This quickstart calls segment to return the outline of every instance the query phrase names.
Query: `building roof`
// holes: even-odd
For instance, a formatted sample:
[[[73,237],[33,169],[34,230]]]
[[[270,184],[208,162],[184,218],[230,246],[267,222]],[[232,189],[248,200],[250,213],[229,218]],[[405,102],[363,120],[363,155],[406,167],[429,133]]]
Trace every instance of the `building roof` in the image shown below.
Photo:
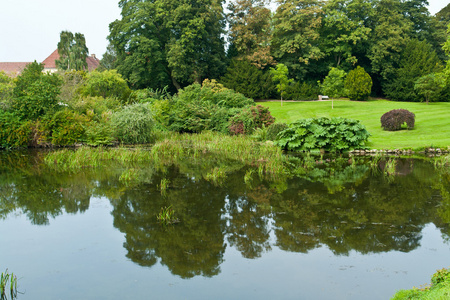
[[[30,64],[32,62],[0,62],[0,71],[4,71],[7,75],[12,76],[16,76],[22,72],[25,69],[26,65]]]
[[[55,61],[60,58],[60,56],[58,52],[58,50],[56,50],[46,58],[42,63],[44,64],[44,68],[47,69],[57,69],[56,63]],[[95,54],[91,54],[93,55],[87,57],[86,60],[88,67],[88,71],[90,71],[94,70],[99,66],[100,62],[101,61],[96,58]]]

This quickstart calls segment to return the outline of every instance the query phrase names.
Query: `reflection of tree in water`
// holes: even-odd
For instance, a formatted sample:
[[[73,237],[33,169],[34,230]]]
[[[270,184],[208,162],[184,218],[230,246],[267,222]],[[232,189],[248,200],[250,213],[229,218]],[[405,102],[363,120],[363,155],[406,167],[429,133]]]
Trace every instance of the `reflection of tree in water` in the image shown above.
[[[321,244],[326,244],[335,254],[348,254],[351,249],[363,253],[378,252],[395,250],[408,252],[418,247],[421,239],[421,231],[425,224],[436,221],[437,191],[429,188],[429,181],[437,179],[437,175],[422,166],[420,172],[426,174],[427,178],[412,176],[396,177],[392,183],[386,180],[382,175],[369,178],[357,185],[347,187],[341,191],[333,194],[324,193],[323,186],[316,183],[307,183],[293,180],[290,184],[290,189],[281,195],[280,200],[275,200],[271,202],[274,212],[274,218],[276,225],[277,245],[282,249],[293,251],[305,252]]]
[[[117,203],[112,213],[114,217],[114,226],[125,233],[126,241],[123,246],[128,250],[127,256],[133,261],[143,266],[153,266],[160,259],[160,263],[167,266],[171,272],[184,278],[189,278],[197,275],[210,276],[218,274],[225,250],[223,230],[224,222],[221,217],[224,200],[226,195],[225,191],[201,180],[194,183],[195,179],[184,176],[170,177],[171,187],[163,198],[155,186],[144,186],[146,189],[137,189],[127,190]],[[181,222],[175,225],[165,227],[157,223],[156,217],[162,207],[172,205],[176,216]]]
[[[1,158],[0,171],[0,216],[4,217],[11,212],[19,208],[30,220],[32,224],[41,225],[45,225],[49,224],[49,217],[55,217],[59,215],[64,211],[70,213],[85,212],[89,207],[90,197],[91,193],[90,184],[91,180],[82,172],[75,174],[59,174],[42,167],[39,163],[40,159],[36,155],[40,154],[35,152],[35,155],[24,155],[20,152],[14,152],[7,155],[3,154]]]

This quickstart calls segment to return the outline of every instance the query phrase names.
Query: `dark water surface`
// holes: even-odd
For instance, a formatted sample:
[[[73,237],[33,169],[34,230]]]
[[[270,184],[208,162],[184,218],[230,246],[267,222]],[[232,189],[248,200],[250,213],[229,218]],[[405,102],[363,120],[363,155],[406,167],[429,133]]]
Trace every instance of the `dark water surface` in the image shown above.
[[[19,299],[388,299],[399,289],[407,289],[427,283],[437,269],[450,266],[450,178],[448,169],[436,169],[432,160],[425,158],[398,158],[395,175],[383,173],[387,158],[371,167],[369,158],[355,159],[332,157],[327,161],[316,158],[315,164],[306,169],[296,168],[294,159],[292,173],[269,179],[248,168],[232,167],[223,180],[214,180],[209,175],[211,163],[201,159],[176,165],[112,165],[72,172],[54,171],[42,162],[43,152],[1,152],[0,160],[0,270],[8,269],[19,276]],[[180,223],[168,226],[159,225],[156,217],[162,208],[171,205]],[[168,191],[162,192],[160,188],[162,180],[170,182]]]

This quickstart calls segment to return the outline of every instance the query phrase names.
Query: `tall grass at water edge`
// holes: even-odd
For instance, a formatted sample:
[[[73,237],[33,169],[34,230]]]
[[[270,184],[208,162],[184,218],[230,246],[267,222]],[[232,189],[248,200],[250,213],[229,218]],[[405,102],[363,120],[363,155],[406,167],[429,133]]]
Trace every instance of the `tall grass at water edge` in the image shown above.
[[[213,155],[225,160],[239,161],[244,165],[257,167],[260,174],[282,174],[285,170],[285,164],[288,159],[279,148],[269,143],[261,143],[243,136],[230,136],[213,132],[205,132],[200,134],[178,134],[174,133],[160,134],[159,138],[151,148],[145,148],[141,147],[129,148],[122,147],[109,149],[100,147],[96,148],[82,147],[75,150],[65,149],[51,152],[44,157],[45,164],[60,171],[74,171],[88,167],[98,167],[103,163],[109,161],[124,163],[137,163],[150,162],[171,164],[180,159],[198,158],[207,155]]]

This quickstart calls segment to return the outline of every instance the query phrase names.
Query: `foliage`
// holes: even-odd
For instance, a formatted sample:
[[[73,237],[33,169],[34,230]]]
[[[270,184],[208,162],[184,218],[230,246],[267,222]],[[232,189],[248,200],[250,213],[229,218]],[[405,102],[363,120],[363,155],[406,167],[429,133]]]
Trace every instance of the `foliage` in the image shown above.
[[[404,109],[396,109],[388,112],[382,115],[381,120],[381,125],[384,130],[393,131],[400,130],[403,124],[406,123],[408,129],[413,129],[415,121],[415,115],[409,111]]]
[[[49,131],[51,135],[51,141],[53,145],[64,145],[62,146],[71,145],[81,142],[84,138],[85,126],[88,120],[85,116],[81,115],[74,111],[65,109],[55,113],[55,114],[50,117],[44,125],[45,130]]]
[[[126,106],[123,109],[116,112],[111,116],[111,125],[119,142],[127,144],[140,144],[149,143],[152,139],[154,122],[152,117],[150,105],[138,103]]]
[[[273,123],[268,127],[267,132],[266,139],[271,141],[275,141],[277,139],[278,133],[279,133],[284,130],[287,129],[288,125],[285,123]]]
[[[42,73],[43,65],[35,62],[28,65],[22,73],[17,78],[16,85],[13,91],[14,97],[12,103],[12,109],[23,119],[35,119],[48,113],[48,112],[56,109],[58,105],[58,97],[62,80],[60,76],[56,74],[46,74]]]
[[[77,71],[71,70],[73,71],[68,71],[61,73],[63,83],[61,87],[61,92],[59,96],[61,102],[65,104],[70,105],[74,100],[75,102],[80,95],[80,91],[86,79],[86,71]]]
[[[165,100],[154,102],[153,108],[157,107],[162,110],[156,113],[157,119],[167,124],[167,128],[174,131],[181,132],[200,132],[204,130],[216,130],[223,131],[228,124],[228,120],[231,115],[230,110],[234,112],[236,108],[242,108],[254,104],[253,100],[248,98],[241,94],[227,88],[213,80],[205,80],[202,86],[195,83],[183,89],[171,100]],[[168,117],[165,116],[168,112]]]
[[[14,86],[14,82],[12,78],[8,76],[2,71],[0,71],[0,109],[5,109],[9,108],[11,99],[12,97]]]
[[[393,75],[398,63],[402,51],[405,47],[409,40],[409,34],[411,30],[412,23],[403,16],[403,12],[400,6],[400,1],[392,0],[381,0],[376,2],[376,6],[374,10],[374,27],[371,36],[371,47],[367,56],[371,60],[372,71],[381,75],[383,82],[387,82],[392,79]]]
[[[222,2],[214,0],[197,0],[186,3],[180,0],[165,0],[147,1],[122,1],[120,5],[122,18],[110,24],[110,34],[108,38],[117,56],[116,64],[118,72],[130,83],[133,88],[161,88],[169,84],[173,88],[179,89],[194,82],[200,83],[203,78],[218,78],[224,70],[225,64],[224,40],[222,36],[225,26]]]
[[[409,290],[401,290],[397,291],[395,295],[390,300],[413,299],[421,300],[428,299],[446,299],[450,294],[450,273],[449,269],[445,269],[437,270],[433,275],[431,279],[431,285],[420,289],[416,288]]]
[[[87,96],[102,96],[103,98],[114,97],[118,99],[123,103],[127,102],[131,93],[131,91],[128,86],[126,82],[119,73],[115,70],[106,70],[102,72],[94,71],[90,72],[86,75],[86,79],[81,90],[82,95]]]
[[[362,124],[356,120],[341,118],[323,118],[301,119],[291,123],[287,129],[279,133],[275,143],[282,148],[291,151],[308,151],[322,149],[330,151],[341,151],[354,149],[364,147],[370,135]]]
[[[441,92],[445,86],[445,78],[444,74],[440,73],[433,73],[423,76],[416,80],[414,88],[419,94],[423,95],[427,104],[431,101],[436,101]]]
[[[272,81],[270,73],[265,70],[259,69],[248,61],[243,59],[238,59],[234,58],[231,62],[227,69],[225,75],[219,80],[224,86],[253,99],[269,99],[275,90],[275,87]]]
[[[320,88],[318,84],[314,82],[303,82],[297,81],[292,84],[288,85],[285,92],[285,95],[287,99],[298,100],[303,100],[301,101],[310,100],[317,100],[317,98],[320,93]]]
[[[274,123],[274,119],[271,115],[269,109],[260,105],[258,105],[243,109],[242,112],[230,118],[229,132],[234,135],[241,134],[250,134],[257,128],[267,127]]]
[[[345,87],[348,96],[351,100],[355,100],[359,101],[363,100],[367,100],[371,92],[372,86],[372,80],[369,74],[362,67],[358,66],[357,68],[350,71],[347,76],[345,82]]]
[[[319,30],[322,24],[322,10],[323,2],[316,0],[277,0],[278,6],[275,14],[273,17],[273,34],[271,46],[274,58],[280,63],[284,64],[289,68],[292,77],[298,80],[304,79],[307,71],[308,64],[312,61],[318,60],[325,55],[319,47],[319,41],[320,35]]]
[[[79,33],[75,33],[75,35],[69,31],[62,31],[60,34],[60,42],[58,42],[58,51],[60,58],[55,61],[55,62],[59,70],[83,70],[87,69],[87,62],[86,60],[89,53],[86,43],[85,39],[84,34]]]
[[[344,70],[340,70],[336,68],[332,67],[334,68],[331,68],[328,74],[321,85],[321,90],[324,95],[327,95],[333,99],[333,98],[337,98],[341,97],[345,95],[344,85],[344,81],[346,74]]]
[[[392,80],[384,84],[384,92],[391,100],[398,101],[415,101],[419,102],[422,98],[414,88],[416,80],[423,76],[431,73],[440,71],[442,67],[439,59],[435,51],[432,50],[432,46],[425,41],[419,41],[414,39],[409,41],[402,52],[399,62],[399,67],[394,72],[395,76]]]
[[[274,60],[270,52],[271,20],[271,12],[269,8],[264,6],[270,1],[262,0],[236,0],[229,3],[228,8],[229,12],[226,17],[229,23],[230,31],[230,42],[237,51],[238,56],[248,61],[253,65],[260,69],[273,64]],[[248,97],[253,97],[246,94]]]
[[[283,99],[283,95],[287,88],[290,83],[293,82],[293,79],[289,79],[288,76],[289,72],[288,71],[288,67],[285,65],[280,63],[278,64],[277,64],[276,68],[270,68],[270,74],[271,72],[273,82],[276,83],[276,87],[281,96],[281,100]]]
[[[0,148],[11,148],[26,147],[30,141],[31,128],[30,127],[30,122],[25,122],[21,121],[20,117],[13,113],[12,112],[0,110]]]

